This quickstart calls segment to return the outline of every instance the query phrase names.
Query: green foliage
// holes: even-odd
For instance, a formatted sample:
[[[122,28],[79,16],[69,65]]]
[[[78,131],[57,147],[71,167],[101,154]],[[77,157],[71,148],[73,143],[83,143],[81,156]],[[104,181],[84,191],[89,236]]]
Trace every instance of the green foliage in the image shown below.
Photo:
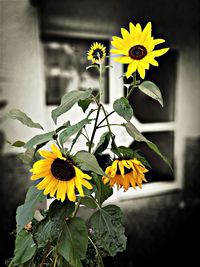
[[[26,196],[25,203],[17,208],[16,218],[17,226],[17,233],[19,233],[24,227],[24,225],[28,223],[33,219],[37,203],[39,202],[43,202],[47,199],[46,198],[43,194],[43,192],[38,190],[35,186],[31,186],[28,191]]]
[[[102,180],[102,176],[99,176],[95,174],[93,174],[93,180],[95,184],[94,188],[95,196],[95,200],[96,198],[98,202],[100,206],[101,206],[103,202],[109,198],[113,193],[113,189],[108,185],[107,184],[105,185]]]
[[[36,250],[36,246],[33,240],[32,234],[30,233],[29,233],[23,229],[18,234],[15,241],[15,246],[14,257],[9,265],[9,267],[16,266],[18,266],[26,262],[32,258]]]
[[[91,98],[86,98],[88,99],[80,100],[79,99],[78,104],[82,109],[84,113],[85,113],[89,106],[93,101]]]
[[[37,145],[44,144],[42,143],[46,144],[46,142],[50,142],[48,141],[55,139],[53,138],[56,133],[55,131],[53,131],[43,134],[37,135],[30,139],[24,146],[26,149],[29,149]]]
[[[59,140],[61,144],[63,144],[73,135],[81,130],[86,124],[90,123],[90,120],[87,118],[84,119],[74,125],[70,126],[68,126],[66,130],[62,131],[59,137]]]
[[[130,121],[131,117],[132,119],[133,114],[133,110],[130,104],[129,103],[128,99],[124,98],[126,97],[122,97],[114,101],[113,106],[114,111],[119,115],[125,119],[126,121]]]
[[[143,81],[138,87],[141,91],[150,97],[158,101],[163,108],[163,100],[162,95],[160,90],[157,86],[157,85],[150,81]]]
[[[73,213],[75,205],[74,203],[69,201],[70,200],[65,200],[63,203],[59,201],[55,200],[54,200],[50,206],[47,215],[43,220],[38,223],[34,230],[34,238],[37,244],[38,248],[46,246],[49,243],[54,244],[55,240],[57,240],[58,237],[65,223],[65,220]]]
[[[145,142],[148,146],[151,149],[169,166],[172,171],[172,169],[171,165],[168,159],[163,155],[162,154],[158,148],[154,143],[150,141],[140,133],[138,129],[130,122],[128,122],[122,125],[125,126],[125,127],[129,135],[134,138],[134,140],[138,141],[139,142]]]
[[[31,149],[27,149],[25,152],[19,153],[17,154],[18,158],[25,164],[29,165],[33,162],[33,158],[35,153],[35,149],[33,148],[29,148]]]
[[[112,136],[112,133],[110,132],[106,132],[104,133],[103,133],[96,147],[94,154],[99,154],[103,152],[105,150],[106,150],[109,144],[111,136]]]
[[[92,94],[92,89],[89,89],[85,91],[72,91],[67,93],[63,96],[61,100],[61,104],[56,108],[52,111],[52,118],[55,123],[57,122],[57,118],[64,113],[65,113],[73,107],[75,103],[76,103],[80,100],[83,100],[89,98]]]
[[[19,121],[23,124],[29,127],[34,128],[42,129],[43,131],[43,127],[38,123],[33,122],[31,118],[29,117],[23,112],[18,109],[11,109],[8,114],[8,118],[9,116],[11,119],[15,119]]]
[[[26,144],[22,141],[18,140],[18,141],[13,142],[15,143],[8,142],[11,146],[18,147],[22,147]]]
[[[94,155],[86,151],[82,151],[84,150],[77,152],[75,156],[79,165],[82,170],[87,171],[91,171],[101,175],[105,175],[105,174],[99,165]]]
[[[103,256],[114,256],[119,252],[121,252],[125,250],[126,246],[126,238],[124,234],[124,228],[122,225],[122,213],[119,207],[118,207],[114,205],[108,205],[97,211],[93,214],[89,220],[89,226],[92,232],[91,237],[93,241],[97,247],[101,252]]]
[[[71,218],[67,220],[64,226],[58,241],[57,246],[58,253],[64,257],[68,263],[75,267],[82,267],[81,259],[84,259],[86,254],[88,243],[88,237],[87,228],[84,220],[80,218],[76,217],[75,218]]]
[[[87,196],[87,195],[83,197],[81,197],[81,204],[85,205],[87,207],[92,209],[96,209],[98,206],[95,200],[92,196]]]

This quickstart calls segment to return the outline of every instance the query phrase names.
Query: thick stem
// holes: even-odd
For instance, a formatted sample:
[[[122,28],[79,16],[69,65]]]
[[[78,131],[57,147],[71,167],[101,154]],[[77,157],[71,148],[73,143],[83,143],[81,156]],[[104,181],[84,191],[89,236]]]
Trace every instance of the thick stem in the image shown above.
[[[73,214],[72,217],[75,217],[77,213],[81,203],[81,196],[78,200],[78,201]]]
[[[95,120],[95,122],[91,138],[88,151],[89,152],[91,153],[92,146],[95,134],[97,128],[97,124],[100,111],[101,105],[102,104],[99,104],[96,117]]]
[[[134,72],[133,77],[133,82],[131,88],[126,97],[128,100],[129,98],[132,93],[132,91],[136,88],[134,87],[138,87],[136,85],[137,81],[136,76],[136,72]]]

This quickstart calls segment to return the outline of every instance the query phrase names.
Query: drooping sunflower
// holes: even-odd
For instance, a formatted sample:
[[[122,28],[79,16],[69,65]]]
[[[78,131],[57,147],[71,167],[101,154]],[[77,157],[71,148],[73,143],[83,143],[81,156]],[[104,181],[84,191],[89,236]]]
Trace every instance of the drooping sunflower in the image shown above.
[[[44,195],[50,194],[50,198],[54,196],[59,200],[64,201],[67,195],[69,200],[74,202],[76,199],[75,189],[77,188],[78,192],[79,192],[80,196],[84,196],[83,187],[84,186],[89,189],[92,189],[92,185],[86,180],[90,180],[92,178],[88,174],[84,173],[76,166],[74,164],[73,160],[69,157],[64,157],[58,147],[54,143],[51,146],[52,153],[46,150],[40,150],[39,153],[44,159],[39,160],[33,164],[33,168],[30,171],[34,174],[31,176],[31,180],[36,180],[42,178],[44,179],[35,186],[40,190],[44,190]]]
[[[114,160],[111,166],[108,166],[105,171],[105,172],[108,176],[109,177],[103,176],[103,179],[102,177],[104,184],[110,183],[109,184],[112,188],[115,184],[117,185],[117,189],[120,189],[122,186],[126,192],[130,188],[128,187],[133,187],[135,190],[138,185],[141,189],[142,187],[142,183],[143,181],[147,182],[145,178],[144,172],[145,173],[149,171],[145,168],[145,167],[139,160],[135,159],[131,159],[127,160],[124,159],[120,160]]]
[[[103,44],[96,42],[94,42],[91,46],[89,51],[87,53],[88,57],[87,58],[93,62],[91,63],[99,63],[105,59],[106,55],[106,48]]]
[[[123,55],[120,57],[114,58],[114,60],[123,64],[129,64],[127,69],[126,76],[128,78],[137,70],[141,78],[144,79],[146,70],[149,69],[149,64],[155,66],[159,65],[155,58],[160,56],[166,53],[170,48],[165,48],[157,50],[154,50],[155,46],[164,42],[164,39],[154,39],[151,35],[152,27],[151,22],[148,22],[144,29],[142,30],[141,26],[138,22],[135,27],[133,23],[129,23],[129,33],[126,29],[122,28],[121,29],[122,38],[115,36],[111,37],[114,39],[110,42],[116,49],[111,49],[111,53],[116,54]]]

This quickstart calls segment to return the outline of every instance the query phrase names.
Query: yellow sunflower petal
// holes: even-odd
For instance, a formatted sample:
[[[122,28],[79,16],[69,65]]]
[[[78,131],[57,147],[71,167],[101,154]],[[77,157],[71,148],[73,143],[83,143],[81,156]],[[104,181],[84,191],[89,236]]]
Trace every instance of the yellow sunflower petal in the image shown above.
[[[52,151],[57,157],[62,159],[62,157],[63,159],[62,154],[58,147],[53,143],[52,142],[51,147]]]
[[[66,182],[67,188],[67,195],[69,200],[74,202],[76,200],[75,189],[74,179],[72,179]]]
[[[56,196],[57,200],[61,200],[62,194],[62,181],[59,180],[58,183],[57,188],[57,192]]]
[[[124,166],[122,162],[120,161],[119,160],[118,164],[120,172],[123,178],[124,174]]]
[[[48,169],[49,169],[51,165],[53,162],[53,160],[51,159],[44,159],[36,161],[33,165],[33,171]]]
[[[46,187],[44,191],[44,195],[50,194],[51,198],[52,197],[54,196],[57,189],[57,186],[59,181],[57,180],[52,176],[52,178],[48,185]]]
[[[135,28],[134,24],[130,22],[129,24],[129,28],[130,34],[132,38],[135,37]]]
[[[162,48],[164,49],[157,50],[150,52],[152,53],[154,57],[158,57],[166,53],[169,49],[170,48]]]
[[[131,174],[129,173],[125,175],[124,174],[123,182],[123,186],[126,192],[129,188],[129,178]]]
[[[80,176],[76,176],[74,179],[76,188],[77,188],[80,195],[80,196],[84,196],[84,194],[82,186],[82,180]]]
[[[52,176],[46,176],[40,183],[36,185],[36,186],[38,190],[42,190],[46,188],[46,187],[50,182],[52,178],[50,177]]]
[[[38,151],[41,156],[45,158],[49,158],[53,159],[57,158],[57,155],[50,152],[46,150],[40,150]]]
[[[139,74],[142,79],[144,79],[145,75],[145,68],[140,65],[142,64],[139,64],[137,68]]]
[[[128,64],[132,62],[134,60],[128,56],[124,56],[122,57],[118,57],[114,58],[114,61],[124,64]]]
[[[67,185],[66,181],[63,181],[62,184],[61,198],[61,202],[65,202],[64,201],[66,197],[67,189]]]
[[[155,46],[156,45],[166,42],[165,41],[165,40],[160,38],[158,39],[156,39],[153,41]]]
[[[146,56],[143,60],[143,61],[148,63],[154,66],[159,66],[159,64],[153,57],[148,55],[149,56]]]
[[[152,26],[151,22],[148,22],[144,29],[143,30],[143,34],[142,32],[143,36],[143,40],[141,41],[145,42],[147,38],[151,36]]]
[[[111,41],[111,44],[115,47],[119,49],[123,49],[124,47],[124,40],[122,38],[115,36],[111,37],[113,38],[113,41]]]
[[[93,187],[89,182],[83,179],[82,181],[82,185],[86,187],[87,189],[91,190]]]
[[[133,60],[128,66],[126,74],[126,77],[129,78],[132,74],[133,73],[136,71],[138,65],[138,61],[137,60]]]
[[[111,49],[110,52],[114,54],[124,55],[128,56],[128,50],[122,49]]]

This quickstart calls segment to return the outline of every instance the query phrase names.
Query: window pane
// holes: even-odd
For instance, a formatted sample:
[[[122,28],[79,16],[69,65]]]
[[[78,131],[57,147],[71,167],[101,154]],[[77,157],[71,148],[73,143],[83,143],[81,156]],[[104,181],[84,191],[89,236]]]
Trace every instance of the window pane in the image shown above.
[[[160,158],[155,152],[150,149],[145,143],[141,142],[133,142],[133,143],[130,147],[134,149],[138,149],[139,154],[140,154],[146,158],[152,167],[146,175],[148,182],[166,181],[170,181],[174,180],[174,176],[172,172],[166,164]],[[156,144],[163,155],[165,155],[169,160],[173,168],[174,162],[173,150],[174,140],[174,133],[172,132],[156,132],[152,133],[143,133],[144,136],[149,140]]]
[[[87,59],[87,52],[94,40],[52,36],[48,36],[44,35],[42,39],[44,50],[45,76],[46,74],[46,105],[58,105],[62,96],[67,92],[74,90],[84,90],[90,88],[94,89],[94,94],[98,93],[99,87],[99,77],[98,70],[93,68],[86,71],[86,67],[92,63]],[[103,82],[104,92],[102,99],[104,103],[109,103],[108,78],[108,70],[105,74]],[[106,48],[108,54],[109,41],[96,41],[103,44]],[[106,59],[106,64],[108,64],[108,59]]]
[[[145,80],[149,80],[155,83],[160,89],[162,93],[164,102],[164,107],[162,108],[159,103],[155,100],[147,96],[138,89],[134,90],[130,98],[130,102],[134,109],[134,113],[136,117],[139,121],[143,123],[158,122],[165,122],[174,120],[174,114],[175,94],[176,78],[177,56],[177,52],[173,50],[169,50],[165,56],[158,58],[159,67],[150,66],[150,69],[146,71]],[[126,78],[124,83],[132,82],[130,78],[128,82]],[[139,74],[136,78],[139,79]]]

